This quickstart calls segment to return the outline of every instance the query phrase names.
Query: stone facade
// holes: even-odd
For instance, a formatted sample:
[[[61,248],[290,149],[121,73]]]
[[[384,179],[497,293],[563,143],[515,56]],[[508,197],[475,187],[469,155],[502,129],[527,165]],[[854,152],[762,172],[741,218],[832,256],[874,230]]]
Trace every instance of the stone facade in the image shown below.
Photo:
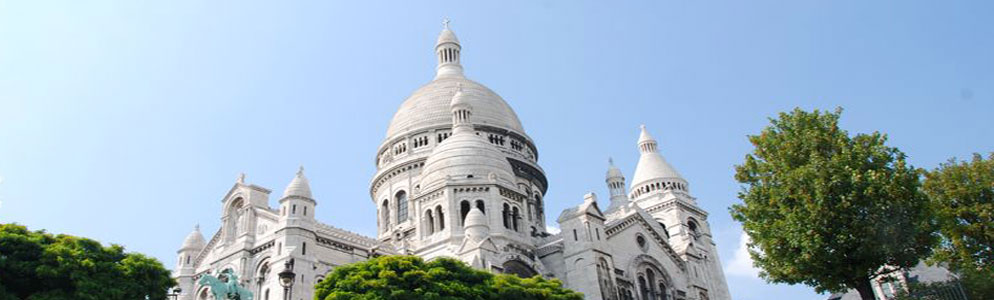
[[[526,276],[539,275],[561,279],[567,287],[584,293],[588,299],[730,299],[706,215],[690,192],[689,183],[660,155],[657,142],[644,127],[636,145],[641,156],[631,185],[627,187],[622,172],[611,164],[606,177],[611,203],[605,211],[600,208],[595,194],[588,194],[578,206],[563,211],[557,219],[561,233],[548,233],[545,222],[544,203],[548,184],[543,170],[538,163],[538,150],[509,105],[492,90],[465,77],[460,62],[461,45],[453,32],[446,26],[434,47],[438,64],[435,78],[412,94],[396,112],[376,156],[377,171],[370,184],[370,197],[377,210],[378,236],[366,237],[317,222],[312,215],[317,205],[302,169],[288,186],[276,210],[267,206],[269,190],[239,180],[223,200],[222,227],[207,243],[196,229],[180,248],[176,275],[184,292],[180,299],[208,299],[209,295],[194,282],[203,274],[232,269],[256,295],[256,299],[283,299],[276,275],[286,260],[295,258],[298,277],[292,299],[312,299],[312,285],[335,266],[360,261],[379,254],[410,254],[425,258],[456,257],[480,269]]]

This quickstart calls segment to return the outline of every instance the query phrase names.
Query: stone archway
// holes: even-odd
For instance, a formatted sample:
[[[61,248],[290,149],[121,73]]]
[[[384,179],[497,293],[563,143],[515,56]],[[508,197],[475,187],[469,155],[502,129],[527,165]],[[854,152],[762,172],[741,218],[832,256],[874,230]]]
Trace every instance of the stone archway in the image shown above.
[[[512,274],[522,278],[529,278],[539,274],[527,264],[519,260],[508,260],[502,265],[503,269],[503,273],[508,274]]]

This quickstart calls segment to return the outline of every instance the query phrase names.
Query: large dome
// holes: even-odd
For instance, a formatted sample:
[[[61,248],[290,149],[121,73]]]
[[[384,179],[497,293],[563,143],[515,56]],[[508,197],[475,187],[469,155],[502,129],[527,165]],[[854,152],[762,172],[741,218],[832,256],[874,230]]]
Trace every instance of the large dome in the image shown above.
[[[461,76],[451,76],[438,78],[418,89],[406,99],[395,114],[388,128],[386,137],[390,138],[407,131],[433,127],[446,127],[451,125],[450,101],[453,94],[457,90],[457,85],[461,83],[463,92],[474,98],[473,120],[475,124],[493,126],[511,130],[524,135],[524,130],[516,114],[502,98],[490,89],[478,83]]]

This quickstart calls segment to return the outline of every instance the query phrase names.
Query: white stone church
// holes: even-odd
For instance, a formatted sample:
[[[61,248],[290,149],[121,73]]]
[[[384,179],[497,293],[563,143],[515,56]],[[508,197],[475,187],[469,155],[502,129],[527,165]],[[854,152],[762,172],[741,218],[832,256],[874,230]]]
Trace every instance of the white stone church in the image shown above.
[[[561,279],[568,288],[584,293],[587,299],[731,299],[705,212],[690,193],[690,184],[660,155],[657,142],[643,126],[636,144],[640,160],[628,186],[621,170],[610,165],[605,176],[611,204],[602,210],[594,194],[587,194],[575,207],[562,211],[557,220],[561,233],[549,234],[545,222],[546,176],[538,161],[538,150],[511,107],[494,91],[465,77],[460,62],[461,44],[447,25],[434,46],[438,64],[435,78],[408,97],[396,113],[376,154],[377,171],[370,184],[371,201],[377,208],[378,236],[368,237],[319,222],[313,216],[319,199],[314,199],[302,168],[279,197],[279,207],[269,207],[271,190],[245,182],[242,176],[222,199],[221,228],[206,241],[198,228],[181,245],[175,275],[182,290],[179,300],[212,299],[207,287],[196,283],[201,276],[231,269],[257,300],[283,299],[283,289],[277,276],[289,259],[295,260],[292,299],[313,300],[313,286],[336,266],[362,261],[378,255],[411,254],[429,260],[439,257],[455,257],[479,269],[525,276],[539,275]]]

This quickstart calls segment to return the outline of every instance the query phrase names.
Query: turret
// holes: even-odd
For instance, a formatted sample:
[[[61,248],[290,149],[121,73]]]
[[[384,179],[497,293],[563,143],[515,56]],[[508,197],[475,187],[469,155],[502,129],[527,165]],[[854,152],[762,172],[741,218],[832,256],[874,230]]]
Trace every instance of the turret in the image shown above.
[[[463,93],[462,83],[459,83],[450,103],[450,107],[453,120],[453,134],[471,132],[473,128],[472,119],[472,114],[473,106],[471,105],[469,96]]]
[[[479,209],[474,207],[470,211],[466,216],[464,229],[467,237],[475,241],[480,241],[488,237],[490,228],[486,217]]]
[[[177,252],[178,256],[177,262],[174,274],[176,277],[177,285],[181,290],[180,299],[192,299],[194,285],[193,278],[195,274],[195,264],[196,258],[203,249],[206,243],[198,224],[194,229],[185,239],[181,247]]]
[[[282,197],[279,201],[280,205],[280,217],[282,222],[286,222],[287,226],[294,226],[310,228],[314,225],[314,212],[317,204],[312,195],[308,180],[304,175],[304,170],[302,165],[294,178],[286,188]]]
[[[686,180],[678,173],[674,167],[667,162],[659,152],[657,142],[649,133],[645,126],[642,125],[639,139],[637,144],[640,156],[631,184],[630,193],[630,198],[634,201],[639,202],[647,196],[657,194],[668,191],[673,191],[689,193],[689,188]]]
[[[597,204],[597,196],[593,193],[589,193],[584,196],[584,202],[578,206],[564,210],[558,219],[564,240],[564,256],[576,255],[575,254],[596,249],[603,251],[601,247],[606,246],[606,236],[604,230],[605,217]]]
[[[597,268],[592,266],[602,261],[610,261],[610,257],[604,254],[611,252],[607,243],[607,236],[604,230],[605,218],[597,204],[596,194],[589,193],[584,196],[584,202],[576,207],[564,210],[558,219],[560,225],[563,244],[563,260],[576,263],[572,267],[567,268],[564,280],[572,288],[587,295],[593,299],[600,299],[599,295],[598,274],[590,271]]]
[[[612,159],[609,159],[609,167],[606,176],[606,181],[610,194],[610,204],[604,213],[610,213],[629,203],[629,199],[625,191],[625,179],[620,169],[615,166]]]

